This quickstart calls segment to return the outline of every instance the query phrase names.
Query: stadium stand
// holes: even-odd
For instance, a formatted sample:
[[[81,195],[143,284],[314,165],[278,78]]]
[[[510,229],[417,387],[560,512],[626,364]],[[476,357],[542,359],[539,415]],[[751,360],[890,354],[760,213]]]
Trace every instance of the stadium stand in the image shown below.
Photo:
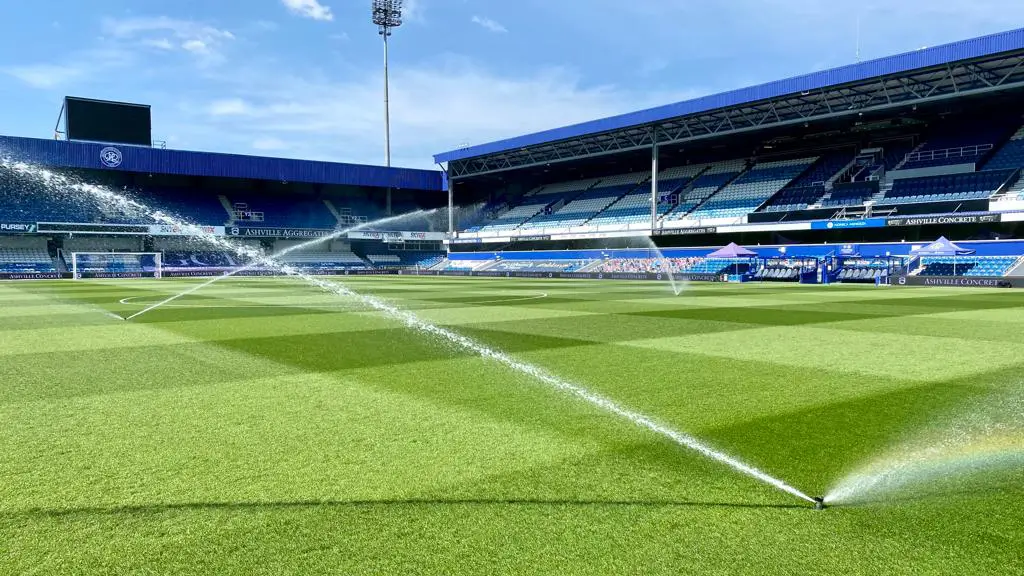
[[[575,196],[597,184],[598,178],[589,180],[565,182],[536,188],[524,196],[521,202],[482,227],[480,231],[489,232],[515,229],[546,210],[563,205],[567,197]]]
[[[598,225],[613,224],[628,224],[640,222],[649,222],[651,217],[651,199],[649,187],[640,186],[611,205],[591,220],[590,224]],[[658,197],[665,200],[659,202],[658,213],[663,214],[674,208],[678,198],[679,191],[684,188],[699,174],[706,169],[708,165],[703,164],[671,168],[660,173],[658,179]]]
[[[846,167],[853,158],[852,152],[845,150],[830,152],[824,155],[806,172],[783,189],[769,200],[764,209],[766,211],[789,211],[806,209],[809,205],[817,203],[827,192],[826,185],[830,180],[838,175],[839,171]]]
[[[665,270],[666,264],[672,273],[681,273],[699,264],[703,259],[695,258],[613,258],[602,261],[600,265],[591,270],[592,272],[611,273],[659,273]]]
[[[288,199],[255,196],[237,197],[228,200],[233,209],[231,223],[246,222],[257,222],[264,226],[287,228],[311,228],[328,229],[333,228],[339,223],[322,200]]]
[[[687,273],[708,274],[721,274],[726,273],[745,274],[750,271],[752,264],[751,259],[731,259],[709,258],[700,258],[682,271]]]
[[[72,252],[109,252],[113,251],[128,252],[140,252],[144,250],[144,244],[141,238],[132,236],[105,237],[83,236],[65,239],[63,246],[63,252],[70,254]]]
[[[855,206],[860,205],[871,198],[878,192],[879,188],[877,182],[865,181],[856,181],[834,186],[828,197],[824,198],[820,204],[824,207],[834,207]]]
[[[712,196],[691,213],[690,218],[695,219],[734,218],[743,216],[755,210],[766,201],[781,190],[816,161],[815,157],[790,160],[759,163],[721,190]]]
[[[455,270],[464,271],[473,270],[484,266],[494,261],[490,259],[460,259],[456,260],[445,260],[433,268],[436,270]]]
[[[980,121],[973,121],[968,124],[955,124],[939,128],[916,150],[908,154],[898,169],[907,170],[965,164],[975,164],[992,151],[996,145],[1004,139],[1011,124],[1004,118],[999,117]]]
[[[169,214],[182,215],[195,224],[211,226],[218,226],[225,225],[228,221],[230,216],[215,194],[203,191],[189,190],[159,189],[148,189],[139,194],[140,200]]]
[[[89,203],[75,201],[76,194],[69,190],[47,191],[38,183],[33,180],[15,177],[13,173],[3,170],[0,174],[0,221],[9,222],[96,222],[102,218],[102,214]]]
[[[896,168],[914,148],[913,144],[906,140],[886,141],[879,145],[863,149],[856,155],[849,168],[835,178],[835,184],[841,184],[857,182],[866,182],[880,180],[884,177],[886,172]],[[823,205],[827,204],[829,196],[825,195]]]
[[[238,258],[226,253],[205,251],[164,251],[162,254],[164,270],[186,270],[209,269],[229,269],[243,265]]]
[[[984,171],[914,177],[883,177],[888,172],[940,166],[970,157],[973,162],[990,153],[1007,129],[1002,120],[978,124],[954,124],[932,132],[926,143],[915,149],[907,139],[889,141],[854,156],[850,148],[829,151],[818,156],[750,164],[747,160],[739,159],[667,169],[658,175],[658,214],[662,221],[737,219],[759,209],[766,212],[798,211],[819,205],[825,208],[857,207],[874,198],[877,204],[892,206],[924,202],[979,200],[989,198],[1014,178],[1024,162],[1024,128],[1019,129],[991,158]],[[521,203],[472,231],[527,230],[646,223],[650,218],[650,189],[642,184],[647,178],[639,174],[564,183],[538,188],[524,196]]]
[[[1009,181],[1016,173],[1012,170],[993,170],[989,171],[942,175],[927,177],[898,179],[894,181],[892,189],[888,191],[879,203],[885,205],[925,202],[974,200],[988,198]]]
[[[984,165],[984,170],[997,170],[1016,169],[1024,167],[1024,127],[1020,127],[1011,137]]]
[[[284,261],[297,267],[310,270],[333,270],[356,269],[368,269],[372,266],[350,250],[338,250],[336,251],[322,251],[294,252],[283,257]]]
[[[498,261],[492,266],[486,269],[490,271],[505,272],[574,272],[592,263],[592,260],[503,260]]]
[[[411,268],[428,269],[436,265],[444,259],[443,254],[435,252],[403,251],[379,253],[367,253],[366,260],[376,267],[381,268]]]
[[[800,210],[806,209],[808,206],[817,202],[823,197],[826,192],[825,186],[804,186],[802,187],[787,187],[778,194],[774,196],[764,208],[763,211],[772,212],[780,212]]]
[[[77,272],[84,273],[130,274],[135,273],[151,272],[155,269],[152,257],[133,254],[109,253],[105,254],[77,254]],[[68,268],[72,268],[71,254],[65,252],[65,263]]]
[[[0,273],[20,274],[31,273],[52,273],[57,271],[52,259],[45,248],[6,248],[0,247]]]
[[[515,229],[528,219],[538,214],[548,206],[552,199],[537,196],[535,192],[527,194],[519,205],[509,208],[506,212],[500,213],[491,221],[478,228],[469,228],[468,231],[497,231]]]
[[[704,169],[689,185],[680,191],[677,204],[663,216],[663,220],[669,221],[685,219],[695,208],[739,176],[747,168],[746,160],[729,160],[722,162],[716,163]]]
[[[15,177],[11,172],[0,168],[0,222],[51,222],[74,223],[149,224],[155,221],[124,213],[111,206],[104,206],[83,198],[84,193],[70,188],[53,190],[32,179]],[[165,188],[120,191],[130,198],[134,198],[159,211],[182,216],[194,223],[205,225],[224,225],[229,216],[214,194],[196,190]]]
[[[962,276],[966,277],[995,276],[1003,276],[1015,266],[1018,260],[1016,256],[981,257],[973,256],[959,256],[957,257],[925,257],[921,259],[922,268],[918,274],[922,276]]]
[[[333,243],[332,245],[292,252],[281,257],[282,261],[301,269],[321,271],[342,270],[399,269],[415,268],[426,269],[436,266],[445,259],[441,252],[421,251],[388,251],[379,249],[374,253],[362,256],[353,251],[347,244]],[[196,270],[205,269],[221,271],[238,267],[247,264],[241,258],[227,253],[184,250],[163,250],[164,270]],[[295,242],[281,242],[275,248],[275,252],[289,247]]]
[[[649,178],[649,174],[635,173],[605,178],[581,194],[570,199],[566,196],[567,202],[560,207],[526,221],[521,227],[525,229],[545,228],[549,227],[566,228],[582,225],[628,193],[636,189],[641,182]]]

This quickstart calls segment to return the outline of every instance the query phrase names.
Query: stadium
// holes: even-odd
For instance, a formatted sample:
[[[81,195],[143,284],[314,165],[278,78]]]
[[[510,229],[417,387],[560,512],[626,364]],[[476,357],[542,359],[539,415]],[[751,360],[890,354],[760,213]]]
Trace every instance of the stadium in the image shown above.
[[[0,135],[0,496],[0,573],[313,573],[380,574],[533,573],[1022,574],[1024,488],[1024,390],[1021,378],[1024,270],[1024,98],[1023,28],[439,154],[429,170],[165,149],[152,141],[149,106],[68,96],[59,141]]]

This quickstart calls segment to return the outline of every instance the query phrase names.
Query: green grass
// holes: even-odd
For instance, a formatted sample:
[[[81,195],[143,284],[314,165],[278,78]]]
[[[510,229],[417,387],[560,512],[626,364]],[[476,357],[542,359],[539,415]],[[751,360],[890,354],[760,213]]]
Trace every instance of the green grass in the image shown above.
[[[0,283],[0,574],[269,574],[292,573],[387,574],[1024,574],[1024,472],[978,472],[943,489],[918,486],[878,503],[813,512],[806,504],[494,362],[416,332],[353,301],[327,295],[287,279],[231,279],[129,322],[114,319],[194,284],[191,280]],[[345,279],[356,290],[370,293],[710,442],[815,496],[906,437],[993,393],[1020,388],[1024,356],[1024,292],[910,288],[693,285],[676,298],[665,285],[611,282],[367,277]]]

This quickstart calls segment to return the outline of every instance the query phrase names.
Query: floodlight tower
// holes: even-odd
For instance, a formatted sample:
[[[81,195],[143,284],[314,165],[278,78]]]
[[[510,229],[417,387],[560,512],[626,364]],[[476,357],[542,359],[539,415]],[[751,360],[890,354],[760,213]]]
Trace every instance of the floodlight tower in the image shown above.
[[[384,78],[385,130],[385,143],[386,163],[387,167],[391,167],[390,130],[388,52],[388,39],[391,35],[393,29],[402,26],[402,16],[403,0],[372,0],[372,22],[377,25],[384,42]],[[387,192],[387,214],[391,215],[391,189],[389,185]]]

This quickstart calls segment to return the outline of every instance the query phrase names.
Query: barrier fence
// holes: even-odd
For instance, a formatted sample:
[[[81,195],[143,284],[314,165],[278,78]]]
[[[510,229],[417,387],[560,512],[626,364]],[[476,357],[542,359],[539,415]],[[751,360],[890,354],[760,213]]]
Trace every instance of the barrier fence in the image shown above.
[[[502,278],[613,280],[668,281],[666,274],[644,273],[551,272],[445,270],[441,271],[421,270],[305,270],[306,274],[321,276],[384,276],[391,275]],[[892,276],[891,283],[898,286],[1006,288],[1024,288],[1024,277],[958,277],[936,276]],[[45,280],[68,279],[73,276],[69,273],[0,273],[0,280]],[[164,278],[212,277],[228,274],[225,269],[198,269],[192,270],[163,271]],[[727,275],[681,273],[673,275],[673,279],[696,282],[727,282]],[[119,273],[90,273],[87,278],[129,278],[152,277],[152,274],[129,272]],[[259,277],[284,276],[280,272],[271,270],[247,270],[233,275],[240,277]]]

